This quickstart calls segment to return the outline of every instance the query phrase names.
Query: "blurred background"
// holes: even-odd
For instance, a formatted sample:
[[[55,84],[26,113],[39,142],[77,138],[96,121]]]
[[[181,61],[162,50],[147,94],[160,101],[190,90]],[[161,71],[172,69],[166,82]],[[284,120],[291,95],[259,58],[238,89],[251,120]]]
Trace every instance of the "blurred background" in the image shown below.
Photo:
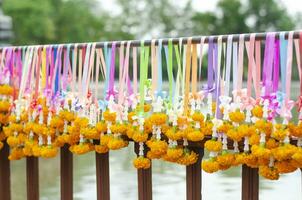
[[[0,42],[7,44],[20,45],[77,42],[86,42],[114,40],[143,39],[186,36],[273,31],[282,31],[298,29],[302,27],[302,16],[299,9],[302,3],[296,0],[213,0],[209,1],[201,0],[112,0],[22,0],[0,0],[2,7],[0,14]],[[130,200],[137,199],[137,183],[136,171],[132,165],[131,161],[135,156],[132,143],[129,148],[114,152],[110,152],[110,165],[111,199],[116,200]],[[168,199],[181,200],[185,199],[185,167],[154,160],[153,167],[153,191],[155,200],[164,200]],[[208,200],[233,199],[241,199],[241,168],[233,168],[226,171],[210,175],[203,172],[203,198]],[[82,156],[74,156],[74,196],[76,200],[96,199],[95,186],[95,167],[94,154],[90,153]],[[279,200],[283,199],[292,200],[302,199],[301,192],[301,175],[300,171],[286,175],[282,175],[279,181],[260,180],[260,200],[266,200],[270,199]],[[47,160],[40,158],[40,191],[41,199],[50,200],[59,199],[60,180],[59,175],[59,158]],[[12,189],[13,200],[25,200],[26,192],[25,159],[12,162]],[[293,90],[298,91],[297,84],[295,84]]]

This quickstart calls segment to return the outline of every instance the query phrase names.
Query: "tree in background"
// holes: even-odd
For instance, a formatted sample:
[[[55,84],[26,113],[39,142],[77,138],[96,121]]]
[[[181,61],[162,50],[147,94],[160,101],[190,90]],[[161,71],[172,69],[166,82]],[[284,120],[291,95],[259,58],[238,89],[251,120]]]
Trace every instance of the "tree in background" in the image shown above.
[[[194,35],[202,35],[236,33],[255,32],[279,30],[289,30],[295,28],[294,18],[288,14],[284,7],[278,3],[278,0],[252,0],[248,1],[232,0],[220,0],[217,4],[217,9],[213,12],[200,12],[194,9],[191,0],[182,0],[177,2],[170,0],[115,0],[115,12],[104,9],[104,4],[109,1],[91,0],[6,0],[3,4],[4,13],[12,16],[15,36],[13,43],[18,45],[25,44],[35,44],[94,41],[105,40],[124,40],[138,38],[136,39],[155,37],[172,37]]]

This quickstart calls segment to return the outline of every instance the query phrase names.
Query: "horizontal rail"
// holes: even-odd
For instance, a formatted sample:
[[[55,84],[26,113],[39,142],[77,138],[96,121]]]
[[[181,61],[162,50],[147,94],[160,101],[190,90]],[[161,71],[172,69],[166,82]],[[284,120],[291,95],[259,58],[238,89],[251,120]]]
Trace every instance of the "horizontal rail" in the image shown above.
[[[167,45],[170,40],[174,44],[178,44],[181,40],[182,44],[186,44],[190,38],[192,41],[192,43],[200,43],[202,38],[204,38],[204,43],[208,43],[210,38],[212,38],[215,43],[220,36],[222,38],[222,42],[226,42],[229,36],[232,36],[232,40],[235,41],[239,41],[240,35],[243,35],[245,41],[249,41],[250,35],[255,34],[255,39],[258,40],[265,40],[268,33],[264,32],[260,33],[251,33],[235,34],[223,35],[201,36],[184,37],[174,38],[153,39],[149,40],[135,40],[117,41],[100,42],[88,43],[72,43],[54,44],[36,45],[20,46],[0,47],[0,51],[2,51],[4,47],[5,48],[14,48],[15,50],[25,48],[34,48],[53,47],[57,48],[58,47],[68,48],[72,49],[76,47],[79,49],[84,48],[89,44],[95,44],[97,49],[98,48],[103,48],[107,45],[109,47],[110,47],[114,44],[118,47],[129,42],[131,47],[137,47],[141,46],[142,41],[143,41],[145,47],[146,46],[151,46],[152,42],[154,45],[158,45],[161,40],[162,45]],[[289,31],[285,31],[283,32],[272,32],[276,34],[276,38],[279,38],[281,33],[284,33],[285,38],[287,39],[289,34]],[[293,38],[298,39],[300,35],[301,31],[296,30],[298,31],[293,31]]]

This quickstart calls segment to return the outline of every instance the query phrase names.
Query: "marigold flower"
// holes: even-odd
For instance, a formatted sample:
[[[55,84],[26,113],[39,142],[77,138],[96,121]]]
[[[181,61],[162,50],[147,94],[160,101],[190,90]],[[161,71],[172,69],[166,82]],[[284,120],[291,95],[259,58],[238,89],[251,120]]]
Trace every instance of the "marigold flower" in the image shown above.
[[[103,153],[107,153],[109,150],[109,148],[105,145],[95,145],[95,151],[98,153],[102,154]]]
[[[245,120],[245,114],[239,110],[232,112],[229,113],[229,117],[232,122],[239,123]]]
[[[260,166],[259,169],[259,174],[265,178],[269,179],[270,180],[278,180],[279,178],[279,174],[278,169],[274,168],[276,167]]]
[[[112,133],[115,133],[126,134],[127,130],[127,125],[118,123],[119,124],[112,124],[114,125],[110,126],[110,131],[111,129]]]
[[[166,132],[165,135],[170,139],[174,141],[180,140],[183,136],[183,131],[179,130],[178,131],[176,127],[171,127],[173,128],[169,128]]]
[[[204,147],[209,151],[217,152],[221,151],[222,147],[222,143],[219,141],[211,140],[209,140],[205,142]]]
[[[149,141],[146,143],[152,153],[153,154],[159,156],[166,154],[168,148],[168,144],[164,141],[158,140],[152,140],[154,141]]]
[[[269,137],[271,135],[273,128],[272,123],[264,120],[262,119],[260,120],[259,120],[255,123],[255,127],[261,132],[267,134],[265,135]]]
[[[183,154],[183,149],[179,147],[171,147],[167,149],[167,152],[165,156],[164,155],[164,160],[168,161],[173,162],[177,161]]]
[[[201,129],[200,129],[203,134],[206,135],[212,135],[212,131],[213,125],[211,122],[208,122],[204,125],[206,126],[201,127]]]
[[[252,112],[253,116],[257,117],[258,118],[262,118],[263,115],[263,111],[261,106],[257,105],[252,109]]]
[[[281,161],[291,159],[291,158],[297,150],[297,147],[293,145],[289,144],[284,144],[286,145],[280,146],[277,148],[272,150],[273,155],[276,160]]]
[[[90,143],[81,143],[77,145],[73,145],[69,147],[69,149],[72,153],[80,155],[84,154],[88,152],[89,152],[94,149],[94,146]]]
[[[238,132],[239,131],[235,129],[231,129],[227,132],[227,136],[234,141],[238,142],[241,141],[243,136]]]
[[[296,165],[302,166],[302,150],[300,147],[292,156],[291,158],[299,164]]]
[[[191,118],[193,119],[191,120],[194,120],[196,122],[203,123],[204,121],[204,117],[202,113],[200,112],[194,112]]]
[[[223,123],[222,125],[217,128],[217,132],[222,133],[226,133],[234,127],[229,123]]]
[[[95,128],[93,127],[85,127],[87,128],[82,128],[80,132],[80,134],[82,134],[85,138],[90,139],[99,139],[99,134]]]
[[[158,126],[163,124],[166,123],[166,122],[168,118],[166,114],[158,113],[154,113],[150,116],[149,120],[150,118],[150,122],[154,125]]]
[[[151,163],[150,159],[146,158],[142,156],[140,156],[138,157],[133,160],[133,164],[135,168],[140,169],[146,169],[150,168],[151,164]]]
[[[59,150],[51,145],[46,146],[42,147],[41,152],[41,157],[46,158],[51,158],[56,156],[58,151]]]
[[[24,156],[22,148],[17,147],[12,149],[11,148],[10,154],[8,158],[10,160],[19,160],[24,157]]]
[[[218,171],[219,169],[219,163],[216,161],[212,159],[208,159],[210,160],[203,160],[202,163],[202,168],[205,172],[209,173],[213,173]]]
[[[109,110],[105,110],[107,111],[103,112],[103,116],[105,121],[115,122],[116,120],[116,113],[114,112],[110,112]]]
[[[128,142],[126,141],[125,141],[119,137],[111,137],[107,145],[110,150],[117,150],[122,148],[128,146]]]
[[[216,158],[216,162],[217,161],[219,165],[219,169],[221,170],[225,170],[232,166],[232,165],[234,162],[235,158],[233,154],[229,153],[222,153],[222,155],[218,155]]]
[[[278,147],[279,145],[279,144],[275,139],[271,138],[270,137],[267,141],[266,139],[265,147],[268,149],[273,149]]]
[[[144,132],[141,132],[137,130],[135,131],[134,132],[132,136],[132,139],[136,142],[146,142],[148,138],[148,134]]]
[[[251,151],[253,155],[259,159],[260,158],[265,159],[269,159],[271,155],[271,151],[263,146],[254,145],[251,147]]]
[[[249,144],[252,145],[259,145],[260,143],[260,135],[256,133],[254,134],[252,134],[249,138]]]
[[[7,139],[7,144],[11,147],[17,147],[21,142],[19,137],[17,136],[9,136]]]
[[[0,112],[8,112],[11,105],[10,102],[6,101],[0,100]]]
[[[96,124],[96,129],[98,133],[105,133],[107,130],[107,124],[105,122],[101,121]]]
[[[10,86],[6,84],[2,85],[0,85],[0,94],[2,95],[11,96],[13,93],[13,88]]]
[[[200,141],[204,139],[204,134],[198,130],[193,130],[195,131],[191,131],[186,134],[186,138],[191,141],[198,142],[196,141]]]
[[[281,161],[278,161],[274,163],[274,166],[279,170],[277,171],[281,174],[288,173],[295,171],[297,168],[291,164],[290,160],[285,160]]]
[[[197,162],[198,158],[198,154],[193,151],[191,151],[186,148],[184,148],[184,151],[183,156],[180,157],[177,161],[178,164],[185,165],[187,166],[193,164]]]

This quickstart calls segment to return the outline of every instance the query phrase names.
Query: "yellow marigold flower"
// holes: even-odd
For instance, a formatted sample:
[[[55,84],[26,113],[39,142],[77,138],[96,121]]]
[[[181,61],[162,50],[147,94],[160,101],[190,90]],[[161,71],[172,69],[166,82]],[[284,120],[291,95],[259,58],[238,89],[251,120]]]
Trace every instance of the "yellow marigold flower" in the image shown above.
[[[241,124],[241,125],[237,127],[238,134],[243,138],[244,137],[249,137],[252,133],[249,128],[249,126],[245,124]]]
[[[184,148],[183,152],[184,152],[182,156],[177,160],[177,163],[183,165],[187,165],[185,166],[190,165],[196,163],[198,159],[198,154],[193,151],[188,150],[190,149]]]
[[[159,140],[155,140],[153,141],[149,141],[146,143],[153,155],[154,154],[160,156],[166,154],[168,148],[168,144],[164,141]]]
[[[113,132],[111,133],[115,133],[126,134],[127,130],[127,125],[118,123],[119,124],[115,124],[110,127],[110,130]]]
[[[298,163],[296,166],[301,166],[302,168],[302,149],[301,148],[297,148],[299,149],[292,155],[292,159]]]
[[[115,112],[111,112],[108,110],[107,110],[104,112],[103,113],[104,120],[112,122],[115,122],[116,120],[116,113]]]
[[[96,124],[96,129],[98,133],[105,133],[107,130],[107,124],[105,122],[101,121]]]
[[[2,149],[4,145],[3,142],[0,141],[0,151]]]
[[[98,153],[102,154],[103,153],[107,153],[109,150],[109,148],[105,145],[95,145],[95,151]]]
[[[183,131],[179,130],[178,131],[176,127],[171,127],[173,128],[169,128],[166,132],[165,135],[170,139],[175,141],[180,140],[183,136]]]
[[[206,126],[201,127],[201,132],[205,135],[212,135],[212,131],[213,125],[211,122],[208,122],[204,125]]]
[[[160,113],[154,113],[150,116],[149,120],[150,118],[150,122],[154,125],[157,125],[158,126],[163,124],[166,123],[166,122],[168,118],[166,114]]]
[[[297,137],[299,137],[297,138],[302,137],[302,123],[300,122],[297,126],[293,125],[295,124],[289,123],[287,127],[288,127],[289,132],[291,136]]]
[[[219,141],[211,140],[209,140],[205,142],[204,147],[209,151],[217,152],[221,151],[222,147],[222,143]]]
[[[33,155],[36,157],[40,157],[41,156],[42,146],[34,145],[33,144],[32,151]]]
[[[234,141],[238,141],[237,142],[241,141],[243,136],[239,133],[238,128],[237,130],[235,129],[231,129],[227,132],[227,136]]]
[[[128,122],[132,124],[134,121],[133,117],[137,114],[134,112],[129,112],[127,118],[128,118]]]
[[[260,145],[261,146],[255,145],[254,144],[251,148],[251,151],[253,155],[259,159],[260,158],[265,159],[269,159],[271,155],[271,151],[268,149]]]
[[[19,147],[11,149],[10,154],[8,158],[10,160],[19,160],[24,157],[23,151],[22,148],[17,148]]]
[[[181,116],[177,118],[177,122],[178,126],[183,126],[188,124],[188,120],[187,117],[183,116]]]
[[[8,112],[11,105],[8,101],[6,101],[0,100],[0,112]]]
[[[242,154],[243,156],[243,163],[252,168],[257,168],[258,166],[258,161],[257,157],[253,154],[244,154],[246,153]]]
[[[13,93],[13,88],[10,86],[6,84],[4,85],[0,85],[0,94],[2,95],[11,96]]]
[[[260,143],[260,136],[256,133],[254,134],[252,134],[249,138],[249,144],[252,145],[259,145]]]
[[[162,155],[157,155],[150,151],[149,152],[148,150],[147,155],[146,157],[150,159],[160,159]]]
[[[75,119],[74,122],[74,126],[81,128],[87,127],[89,123],[89,122],[88,118],[83,117],[79,118],[79,117]]]
[[[290,160],[283,160],[285,161],[281,161],[275,162],[274,166],[279,170],[277,171],[281,174],[288,173],[295,171],[297,168],[291,164]]]
[[[252,109],[252,112],[253,116],[257,117],[258,118],[262,118],[263,115],[263,111],[261,106],[257,105]]]
[[[217,161],[219,165],[219,169],[221,170],[225,170],[232,166],[235,160],[235,158],[233,154],[229,153],[222,153],[222,155],[218,155],[216,158],[216,162]]]
[[[273,155],[276,160],[281,161],[291,159],[291,158],[297,150],[297,147],[293,145],[289,144],[284,144],[286,145],[280,146],[277,148],[272,150]]]
[[[198,130],[193,130],[195,131],[191,131],[187,133],[186,138],[191,141],[198,142],[196,141],[200,141],[204,139],[204,134]]]
[[[204,121],[204,117],[202,113],[200,112],[194,112],[193,116],[192,114],[192,119],[196,122],[198,122],[203,123]]]
[[[74,121],[76,117],[75,118],[75,114],[66,110],[62,110],[61,112],[60,110],[59,116],[60,118],[69,122]]]
[[[109,141],[107,145],[110,150],[117,150],[122,148],[128,146],[128,143],[129,142],[125,141],[119,137],[112,137]]]
[[[51,118],[50,123],[50,127],[57,128],[61,130],[59,131],[63,131],[64,124],[64,120],[63,120],[59,117],[57,116],[55,116]]]
[[[218,171],[219,169],[219,163],[216,161],[212,159],[208,159],[210,160],[203,160],[202,163],[202,168],[205,172],[209,173],[213,173]]]
[[[278,147],[279,145],[279,144],[275,139],[271,138],[270,138],[266,141],[265,147],[268,149],[273,149]]]
[[[278,170],[275,167],[261,166],[259,168],[259,173],[261,176],[270,180],[278,180],[279,178],[279,174]]]
[[[223,123],[222,125],[217,128],[217,132],[222,133],[226,133],[231,129],[234,127],[229,123]]]
[[[95,128],[91,127],[85,127],[87,128],[82,128],[80,132],[85,138],[90,139],[99,139],[99,134],[96,130]]]
[[[141,132],[137,130],[135,131],[134,132],[132,138],[135,142],[146,142],[148,138],[148,134],[144,132]]]
[[[267,137],[268,135],[268,138],[271,134],[273,129],[272,123],[264,120],[262,119],[263,120],[259,120],[255,123],[255,127],[261,132],[265,133]]]
[[[287,130],[283,128],[281,124],[277,124],[275,127],[275,129],[272,134],[272,137],[279,141],[283,141],[286,136],[288,133],[288,131]]]
[[[238,110],[234,112],[231,112],[229,113],[229,117],[232,122],[239,123],[245,120],[245,114],[239,110]]]
[[[246,155],[248,154],[245,153],[238,153],[234,154],[234,157],[233,166],[236,166],[244,164],[244,160]]]
[[[17,147],[21,142],[19,137],[15,136],[9,136],[7,139],[7,144],[11,147]]]
[[[81,143],[77,145],[73,145],[69,147],[69,149],[72,153],[80,155],[84,154],[91,151],[92,149],[93,151],[94,146],[90,143]]]
[[[51,158],[56,156],[58,151],[58,149],[52,146],[44,146],[43,148],[42,146],[41,153],[41,157],[46,158]]]
[[[163,124],[162,126],[161,124],[161,130],[164,135],[170,128],[171,127],[167,124]]]
[[[112,137],[114,136],[110,135],[106,135],[108,134],[104,135],[101,135],[100,140],[100,144],[103,145],[107,145]]]
[[[39,124],[34,124],[33,127],[33,132],[38,135],[47,135],[47,127],[43,125]]]
[[[8,123],[8,117],[9,115],[1,113],[0,114],[0,124],[5,125]]]
[[[35,146],[33,145],[36,145],[36,141],[35,143],[32,139],[32,141],[29,140],[25,142],[25,145],[23,149],[23,152],[25,156],[32,156],[33,154],[33,150],[31,149]]]
[[[152,133],[152,127],[153,125],[149,119],[146,119],[144,123],[144,132],[149,133],[147,134]]]
[[[142,156],[140,156],[138,157],[133,160],[133,164],[135,168],[140,169],[146,169],[150,168],[151,164],[151,161],[149,159]]]
[[[183,149],[179,147],[171,147],[173,148],[168,148],[167,151],[166,156],[165,154],[164,159],[168,161],[173,162],[177,161],[183,154]]]

